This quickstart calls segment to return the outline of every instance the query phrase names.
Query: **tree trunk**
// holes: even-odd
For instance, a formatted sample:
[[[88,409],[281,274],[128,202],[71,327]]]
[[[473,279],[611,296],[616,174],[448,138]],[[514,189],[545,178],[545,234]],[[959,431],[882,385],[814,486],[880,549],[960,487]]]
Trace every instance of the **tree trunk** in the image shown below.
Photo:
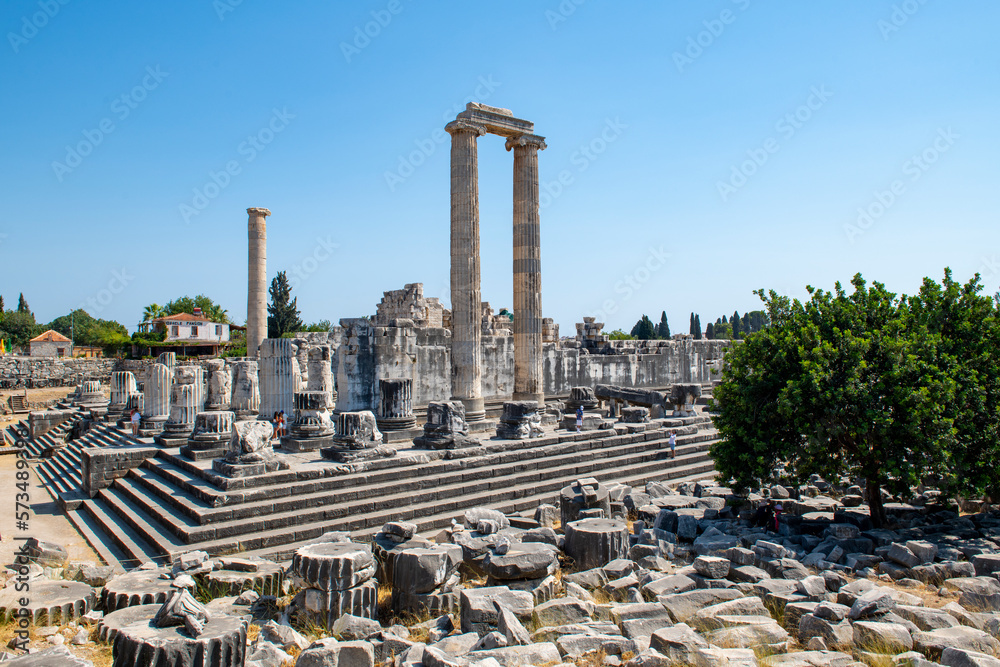
[[[886,515],[882,500],[880,483],[870,478],[867,483],[865,492],[866,498],[870,511],[870,515],[874,529],[879,529],[885,527],[886,523]]]

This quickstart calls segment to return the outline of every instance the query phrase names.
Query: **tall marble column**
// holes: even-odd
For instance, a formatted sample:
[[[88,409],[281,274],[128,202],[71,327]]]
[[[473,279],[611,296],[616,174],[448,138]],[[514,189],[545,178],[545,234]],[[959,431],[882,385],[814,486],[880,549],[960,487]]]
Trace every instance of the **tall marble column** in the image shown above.
[[[161,431],[169,415],[171,379],[171,369],[161,363],[155,363],[150,366],[147,379],[144,384],[144,402],[141,429],[153,433]]]
[[[249,217],[248,228],[249,253],[248,260],[248,295],[246,339],[247,343],[247,357],[255,359],[258,355],[258,347],[267,336],[267,285],[266,262],[266,217],[272,214],[267,208],[247,208]]]
[[[482,421],[485,417],[485,409],[482,393],[481,347],[482,343],[480,272],[480,253],[477,138],[486,133],[485,127],[457,119],[444,128],[452,135],[451,160],[451,279],[452,329],[451,376],[453,397],[462,401],[465,409],[467,421]]]
[[[289,338],[264,339],[260,346],[259,372],[260,402],[259,414],[261,418],[270,420],[275,412],[284,411],[288,420],[294,413],[294,395],[298,378],[298,364],[296,358],[296,347]]]
[[[513,397],[515,401],[537,401],[539,407],[544,406],[544,386],[542,352],[542,315],[541,290],[538,151],[546,148],[544,138],[536,135],[522,135],[507,139],[506,148],[514,153],[513,177],[513,270],[515,373]]]

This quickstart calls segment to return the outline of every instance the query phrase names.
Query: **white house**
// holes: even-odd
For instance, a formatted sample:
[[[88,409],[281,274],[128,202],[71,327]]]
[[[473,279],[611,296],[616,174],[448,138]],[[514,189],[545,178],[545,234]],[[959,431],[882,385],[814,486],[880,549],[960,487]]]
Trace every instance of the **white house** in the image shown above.
[[[164,344],[179,343],[185,346],[183,354],[217,354],[220,348],[230,341],[230,324],[215,323],[202,314],[201,310],[196,308],[194,314],[182,313],[165,316],[141,323],[138,328],[140,332],[165,332]]]

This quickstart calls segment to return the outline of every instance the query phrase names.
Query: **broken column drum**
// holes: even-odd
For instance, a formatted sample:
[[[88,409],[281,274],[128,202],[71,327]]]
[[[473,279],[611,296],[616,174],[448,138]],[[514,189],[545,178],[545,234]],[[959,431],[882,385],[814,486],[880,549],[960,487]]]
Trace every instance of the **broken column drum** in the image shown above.
[[[248,294],[246,339],[247,345],[247,357],[258,358],[258,348],[267,336],[267,284],[266,261],[266,218],[271,214],[270,210],[263,208],[248,208]]]
[[[135,377],[132,372],[126,371],[116,371],[111,374],[111,380],[110,384],[111,394],[109,410],[119,412],[125,410],[130,396],[137,393],[137,387]]]
[[[235,419],[234,413],[230,411],[203,411],[196,414],[194,428],[189,443],[203,449],[221,448],[230,440]]]
[[[176,352],[163,352],[158,355],[157,359],[157,363],[167,366],[167,368],[172,370],[176,364]]]
[[[325,391],[308,391],[294,393],[295,419],[290,429],[292,436],[299,438],[320,438],[333,435],[335,431],[335,425],[330,418],[330,395]]]
[[[259,373],[260,401],[259,413],[262,418],[270,419],[275,412],[284,411],[288,417],[294,413],[294,396],[298,366],[296,359],[296,346],[288,339],[265,339],[260,345]]]
[[[213,359],[208,361],[207,394],[205,405],[205,410],[210,411],[226,410],[230,409],[232,386],[232,374],[224,359]]]
[[[193,431],[196,414],[202,411],[200,405],[202,397],[202,368],[188,365],[175,367],[170,395],[170,412],[164,430],[170,436],[177,437],[188,435]]]
[[[526,439],[541,436],[541,420],[539,415],[537,401],[513,401],[504,403],[502,416],[497,427],[497,437],[501,439]]]
[[[171,371],[167,366],[161,363],[153,363],[149,370],[148,376],[144,384],[144,402],[141,429],[158,433],[163,427],[169,416],[171,380]]]
[[[261,403],[258,372],[258,362],[251,360],[243,360],[233,363],[232,383],[230,409],[235,413],[236,419],[241,420],[254,418],[258,415]]]
[[[377,423],[380,430],[385,431],[403,430],[413,428],[416,422],[412,407],[412,379],[379,379],[379,405]]]
[[[585,410],[593,410],[598,408],[599,402],[592,387],[573,387],[570,391],[570,396],[566,403],[567,410],[575,411],[576,407],[581,407]]]
[[[344,412],[339,414],[337,418],[336,434],[334,440],[339,446],[354,449],[362,449],[380,446],[383,438],[377,426],[373,413],[369,411],[360,411],[358,412]]]
[[[306,391],[326,392],[331,398],[329,405],[333,409],[336,395],[331,364],[332,355],[330,345],[319,345],[308,350],[306,366],[307,374],[307,380]]]
[[[430,402],[427,407],[427,420],[424,425],[424,434],[413,440],[415,447],[435,449],[450,449],[470,447],[478,445],[478,441],[469,436],[469,429],[465,417],[463,404],[459,401],[449,401],[445,402]]]
[[[600,510],[604,518],[611,518],[611,504],[609,491],[596,478],[584,478],[576,481],[572,484],[563,488],[560,493],[560,519],[563,526],[581,518],[581,513],[591,513],[595,510]]]
[[[106,403],[107,399],[105,399],[101,389],[101,385],[99,381],[84,381],[81,385],[79,398],[77,402],[86,404],[99,403]]]
[[[701,386],[696,384],[677,384],[672,386],[669,400],[674,406],[673,417],[685,417],[696,416],[694,405],[695,400],[702,395]]]

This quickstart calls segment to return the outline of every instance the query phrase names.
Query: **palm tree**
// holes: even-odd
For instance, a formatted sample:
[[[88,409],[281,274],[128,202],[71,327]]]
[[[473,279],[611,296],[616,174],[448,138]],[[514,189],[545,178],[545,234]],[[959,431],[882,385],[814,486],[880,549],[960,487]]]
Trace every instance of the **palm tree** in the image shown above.
[[[165,315],[165,309],[158,304],[152,303],[144,308],[143,313],[143,322],[147,322],[156,319]]]

